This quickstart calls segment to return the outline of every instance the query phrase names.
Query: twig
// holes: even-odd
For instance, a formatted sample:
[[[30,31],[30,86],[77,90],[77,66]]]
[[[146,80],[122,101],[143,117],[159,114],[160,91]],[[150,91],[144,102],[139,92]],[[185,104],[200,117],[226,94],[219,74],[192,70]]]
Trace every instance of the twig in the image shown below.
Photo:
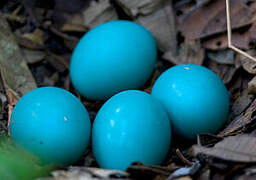
[[[13,12],[12,14],[14,15],[18,15],[18,14],[23,7],[23,5],[21,3]]]
[[[77,43],[79,39],[73,36],[70,36],[66,34],[61,32],[55,28],[51,26],[52,27],[44,26],[43,27],[50,30],[55,34],[58,35],[58,36],[71,41],[76,41]]]
[[[47,49],[46,54],[52,57],[56,60],[63,65],[65,65],[63,66],[67,69],[69,69],[69,63],[62,57],[55,54],[48,50]]]
[[[19,22],[20,23],[24,23],[26,20],[26,18],[22,16],[20,16],[13,14],[4,13],[0,13],[0,17],[1,16],[9,20],[10,20],[14,21],[12,20]]]
[[[232,44],[232,33],[231,24],[230,9],[230,4],[229,0],[226,0],[226,10],[227,22],[227,26],[228,42],[228,47],[239,53],[252,60],[256,62],[256,58],[252,56],[238,48],[233,45]]]
[[[185,165],[189,166],[189,167],[193,165],[193,163],[183,156],[183,155],[178,148],[177,150],[176,148],[176,153],[180,159]]]

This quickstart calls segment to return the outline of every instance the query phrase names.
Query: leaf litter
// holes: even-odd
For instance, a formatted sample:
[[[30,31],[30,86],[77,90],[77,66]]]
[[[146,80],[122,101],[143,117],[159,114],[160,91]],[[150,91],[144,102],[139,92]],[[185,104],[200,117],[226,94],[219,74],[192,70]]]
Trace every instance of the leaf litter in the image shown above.
[[[124,172],[99,169],[91,151],[91,147],[89,147],[82,158],[72,167],[63,168],[52,172],[52,176],[41,179],[56,180],[89,179],[139,179],[144,178],[157,180],[162,179],[242,179],[255,179],[256,173],[255,163],[256,159],[256,113],[255,86],[256,64],[244,57],[235,53],[228,48],[226,30],[225,1],[221,0],[180,0],[160,1],[148,0],[135,1],[121,0],[91,0],[87,1],[77,0],[70,0],[66,3],[60,0],[48,1],[48,0],[0,1],[0,48],[0,67],[1,71],[0,92],[1,107],[0,116],[0,135],[7,135],[7,123],[13,107],[19,98],[28,91],[37,87],[46,86],[57,86],[71,91],[80,98],[88,110],[92,121],[103,102],[91,102],[79,96],[70,83],[69,72],[69,61],[74,47],[83,34],[97,25],[113,19],[126,19],[135,21],[143,25],[151,31],[155,38],[159,49],[158,61],[154,73],[143,89],[149,93],[156,79],[163,71],[176,64],[190,63],[203,65],[213,70],[221,78],[228,88],[231,99],[231,105],[229,119],[225,126],[215,135],[207,134],[199,135],[197,144],[183,140],[183,145],[178,141],[173,143],[170,152],[163,164],[159,166],[149,166],[136,161]],[[255,1],[230,0],[233,32],[233,44],[251,54],[255,56],[256,38],[255,34],[256,28],[256,5]],[[182,151],[175,151],[178,147]]]

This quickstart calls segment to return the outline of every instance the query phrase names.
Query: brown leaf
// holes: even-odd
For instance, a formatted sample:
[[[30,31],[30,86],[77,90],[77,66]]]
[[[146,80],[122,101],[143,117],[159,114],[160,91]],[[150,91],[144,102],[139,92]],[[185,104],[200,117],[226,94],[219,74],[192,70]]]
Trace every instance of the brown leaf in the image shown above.
[[[250,28],[247,28],[239,31],[239,29],[237,30],[233,30],[232,35],[232,44],[236,47],[246,50],[249,50],[251,46],[255,45],[256,41],[256,23],[254,22]],[[226,31],[225,33],[217,34],[208,38],[202,39],[202,46],[205,48],[213,50],[217,50],[224,49],[228,48],[228,39]]]
[[[255,163],[256,161],[256,145],[255,147],[256,141],[256,137],[249,136],[245,135],[239,135],[237,136],[231,136],[226,138],[218,143],[213,147],[212,148],[208,148],[201,146],[195,145],[197,146],[193,146],[193,150],[194,156],[201,154],[211,157],[213,157],[228,161],[236,162],[249,163]]]
[[[204,39],[202,42],[202,47],[212,50],[219,50],[228,48],[228,40],[227,35],[225,32],[224,34],[220,34],[207,39]],[[232,44],[237,47],[243,49],[248,50],[250,46],[251,37],[249,36],[249,32],[247,31],[241,34],[240,32],[233,32],[232,35]]]
[[[178,28],[182,33],[186,39],[198,39],[226,31],[226,8],[224,0],[216,0],[202,7],[197,9],[183,19],[182,17],[179,19]],[[256,3],[252,2],[249,6],[246,1],[242,0],[230,0],[230,5],[232,21],[232,28],[237,28],[245,26],[250,24],[255,21],[256,15]]]
[[[10,135],[9,129],[10,123],[14,123],[9,121],[12,119],[11,118],[11,115],[13,111],[14,106],[15,106],[19,99],[19,97],[14,91],[7,87],[5,91],[6,93],[7,98],[9,103],[7,107],[8,107],[8,120],[7,124],[8,130],[8,135]]]
[[[13,110],[14,107],[13,106],[9,104],[8,107],[8,125],[7,123],[8,134],[10,137],[10,130],[9,126],[10,128],[10,123],[14,123],[12,122],[14,121],[10,122],[11,121],[11,117]]]

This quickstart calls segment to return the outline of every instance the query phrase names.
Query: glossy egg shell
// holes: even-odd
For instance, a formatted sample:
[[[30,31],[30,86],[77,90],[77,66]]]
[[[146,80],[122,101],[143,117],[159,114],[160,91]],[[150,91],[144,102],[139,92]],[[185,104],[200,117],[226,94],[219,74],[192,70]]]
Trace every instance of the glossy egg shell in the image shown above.
[[[152,95],[160,101],[165,107],[168,112],[169,117],[172,123],[174,132],[186,138],[195,139],[197,134],[204,133],[215,133],[225,122],[227,118],[229,110],[229,94],[225,86],[219,77],[212,71],[202,66],[189,64],[175,66],[169,69],[160,76],[155,83],[152,89]]]
[[[149,78],[153,70],[156,61],[157,51],[155,41],[151,33],[142,26],[134,22],[121,20],[117,20],[101,24],[88,32],[81,38],[74,51],[71,59],[70,70],[71,81],[75,88],[84,96],[92,100],[105,100],[115,94],[123,90],[130,89],[134,89],[142,87]]]
[[[150,95],[144,92],[135,90],[128,90],[118,94],[109,99],[102,107],[97,115],[93,125],[92,136],[92,146],[95,157],[100,167],[110,169],[125,170],[132,162],[139,161],[147,164],[154,165],[160,164],[164,159],[168,152],[171,140],[171,125],[167,113],[159,102]]]
[[[51,164],[68,165],[78,160],[85,150],[88,144],[91,130],[91,125],[88,113],[82,103],[73,95],[69,92],[60,88],[50,87],[45,87],[41,88],[38,88],[29,92],[22,97],[15,106],[10,119],[10,135],[15,144],[25,149],[39,157],[43,164]]]

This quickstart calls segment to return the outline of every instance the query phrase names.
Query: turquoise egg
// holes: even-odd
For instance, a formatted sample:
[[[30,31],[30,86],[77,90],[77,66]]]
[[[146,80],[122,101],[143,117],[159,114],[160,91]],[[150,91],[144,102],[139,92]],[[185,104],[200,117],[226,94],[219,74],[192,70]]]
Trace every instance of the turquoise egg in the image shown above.
[[[117,20],[115,21],[111,21],[100,25],[91,30],[82,37],[75,49],[72,56],[70,66],[70,75],[72,83],[77,91],[88,99],[95,100],[105,100],[115,94],[123,90],[141,88],[151,75],[156,61],[157,51],[155,41],[151,33],[142,26],[134,22],[122,20]]]
[[[78,160],[86,149],[89,141],[91,129],[91,125],[88,113],[82,103],[73,95],[67,91],[59,88],[51,87],[44,87],[42,88],[38,88],[27,93],[18,101],[12,113],[10,121],[10,132],[11,138],[17,146],[21,147],[37,156],[42,162],[44,164],[68,165]]]
[[[170,147],[171,137],[171,125],[167,113],[159,102],[150,95],[144,92],[135,90],[126,90],[110,98],[101,108],[97,115],[93,125],[92,136],[92,144],[93,152],[97,162],[101,168],[124,170],[132,163],[136,161],[151,165],[158,165],[164,160]]]
[[[152,89],[152,95],[160,101],[165,107],[168,112],[169,117],[172,123],[174,132],[186,138],[195,139],[198,133],[216,133],[216,131],[220,129],[227,119],[229,108],[229,94],[225,86],[219,77],[212,71],[202,66],[189,64],[185,64],[183,65],[178,65],[171,68],[164,72],[156,81]]]

